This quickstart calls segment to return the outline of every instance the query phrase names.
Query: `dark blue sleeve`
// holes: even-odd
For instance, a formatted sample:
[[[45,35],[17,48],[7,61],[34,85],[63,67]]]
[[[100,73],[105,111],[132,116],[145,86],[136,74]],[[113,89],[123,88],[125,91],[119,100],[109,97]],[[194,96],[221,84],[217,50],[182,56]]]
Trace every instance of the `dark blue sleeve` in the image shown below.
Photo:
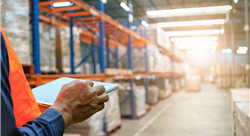
[[[57,110],[50,108],[47,110],[42,114],[40,116],[24,125],[20,128],[17,128],[15,124],[16,124],[15,119],[13,112],[13,105],[11,95],[9,80],[9,61],[8,56],[7,47],[2,34],[1,35],[1,53],[0,57],[1,61],[1,136],[19,136],[17,135],[24,136],[62,136],[65,128],[65,124],[62,116]]]

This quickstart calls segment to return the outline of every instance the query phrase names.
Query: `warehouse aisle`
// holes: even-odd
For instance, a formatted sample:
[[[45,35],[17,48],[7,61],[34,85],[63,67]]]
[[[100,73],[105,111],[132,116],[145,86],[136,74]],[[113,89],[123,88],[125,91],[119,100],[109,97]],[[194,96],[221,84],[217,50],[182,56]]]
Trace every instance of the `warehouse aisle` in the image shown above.
[[[139,120],[122,120],[122,129],[118,131],[111,136],[229,136],[232,134],[231,117],[231,111],[230,94],[224,90],[219,90],[215,85],[209,84],[202,84],[202,91],[198,93],[187,93],[186,91],[182,91],[175,93],[168,99],[159,103],[158,105],[154,106],[148,114],[143,118]]]

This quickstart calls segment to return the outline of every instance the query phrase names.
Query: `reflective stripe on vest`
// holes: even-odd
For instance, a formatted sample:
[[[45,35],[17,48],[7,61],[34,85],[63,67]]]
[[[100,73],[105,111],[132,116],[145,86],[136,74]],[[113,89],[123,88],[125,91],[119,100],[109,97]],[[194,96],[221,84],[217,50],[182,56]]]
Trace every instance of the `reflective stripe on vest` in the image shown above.
[[[15,52],[12,47],[10,42],[7,36],[4,31],[0,28],[2,34],[6,43],[9,59],[9,80],[11,91],[11,95],[13,103],[13,111],[16,121],[16,123],[17,127],[21,127],[22,125],[27,123],[29,121],[34,119],[39,116],[40,112],[39,108],[36,102],[33,94],[31,90],[28,82],[23,71],[23,69]]]

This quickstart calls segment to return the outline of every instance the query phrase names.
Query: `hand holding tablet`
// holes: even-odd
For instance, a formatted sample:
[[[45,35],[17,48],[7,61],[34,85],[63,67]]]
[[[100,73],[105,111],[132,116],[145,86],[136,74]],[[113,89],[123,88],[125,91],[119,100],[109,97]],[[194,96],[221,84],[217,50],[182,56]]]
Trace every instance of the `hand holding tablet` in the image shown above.
[[[118,85],[114,84],[105,83],[80,80],[69,78],[60,78],[53,81],[33,89],[33,91],[35,98],[40,105],[46,105],[51,107],[49,108],[53,108],[60,112],[64,120],[66,128],[73,123],[77,123],[85,120],[97,112],[104,108],[104,103],[109,100],[108,94],[105,94],[118,89]]]

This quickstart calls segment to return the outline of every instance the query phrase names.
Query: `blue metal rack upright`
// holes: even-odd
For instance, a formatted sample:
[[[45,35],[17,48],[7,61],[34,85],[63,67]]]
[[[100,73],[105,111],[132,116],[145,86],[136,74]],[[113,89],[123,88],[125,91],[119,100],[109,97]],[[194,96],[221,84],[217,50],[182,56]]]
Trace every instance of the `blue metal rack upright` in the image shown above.
[[[128,62],[127,60],[128,64],[128,69],[133,70],[132,61],[132,39],[131,35],[128,35],[128,39],[129,39],[127,47],[127,52]],[[135,115],[134,102],[134,94],[133,85],[133,81],[132,79],[128,79],[128,80],[130,84],[130,96],[131,112],[131,119],[135,119]],[[129,28],[130,30],[131,24],[129,20],[129,16],[131,13],[131,12],[129,9],[127,23],[127,28]],[[130,7],[131,5],[131,1],[129,0],[127,0],[127,4],[130,9],[132,7]]]
[[[99,53],[99,57],[100,67],[101,73],[104,73],[105,72],[105,68],[104,55],[104,23],[101,17],[99,24],[100,32],[100,42]],[[103,8],[104,6],[102,0],[99,0],[99,11],[104,12],[104,8]]]
[[[31,3],[31,15],[32,31],[32,51],[33,63],[35,67],[35,73],[37,74],[41,74],[40,67],[40,43],[38,42],[40,42],[39,38],[40,40],[39,31],[39,8],[38,4],[39,0],[32,0]]]

